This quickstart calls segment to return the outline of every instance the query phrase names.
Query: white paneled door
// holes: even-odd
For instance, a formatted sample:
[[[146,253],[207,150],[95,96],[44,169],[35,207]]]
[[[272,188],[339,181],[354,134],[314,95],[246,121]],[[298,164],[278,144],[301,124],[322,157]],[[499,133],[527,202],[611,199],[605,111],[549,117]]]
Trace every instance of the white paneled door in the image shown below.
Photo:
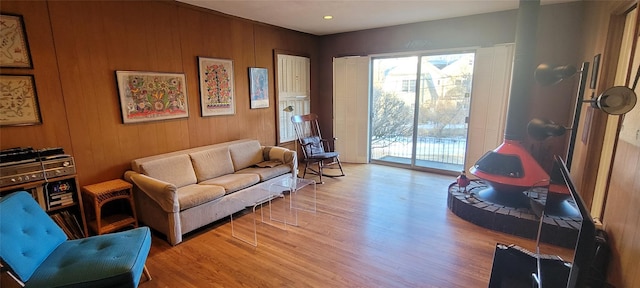
[[[278,91],[277,98],[279,134],[278,143],[283,143],[296,140],[296,137],[291,120],[291,116],[296,115],[302,115],[310,113],[310,58],[292,55],[277,54],[277,87]]]
[[[370,57],[344,57],[342,58],[334,58],[333,64],[334,68],[334,87],[333,112],[334,116],[333,127],[334,135],[337,139],[336,144],[336,149],[340,154],[340,158],[342,162],[354,163],[368,163],[369,157],[369,126],[368,122],[369,118],[369,69]]]

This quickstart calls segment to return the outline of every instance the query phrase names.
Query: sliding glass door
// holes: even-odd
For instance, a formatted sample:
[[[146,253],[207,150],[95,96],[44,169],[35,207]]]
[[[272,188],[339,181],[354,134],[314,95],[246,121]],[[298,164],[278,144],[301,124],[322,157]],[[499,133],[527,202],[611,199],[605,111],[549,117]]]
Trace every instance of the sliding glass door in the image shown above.
[[[459,171],[463,169],[467,135],[467,121],[469,114],[471,86],[475,53],[452,53],[447,54],[373,58],[372,63],[372,95],[370,151],[372,161],[398,165],[452,171]]]

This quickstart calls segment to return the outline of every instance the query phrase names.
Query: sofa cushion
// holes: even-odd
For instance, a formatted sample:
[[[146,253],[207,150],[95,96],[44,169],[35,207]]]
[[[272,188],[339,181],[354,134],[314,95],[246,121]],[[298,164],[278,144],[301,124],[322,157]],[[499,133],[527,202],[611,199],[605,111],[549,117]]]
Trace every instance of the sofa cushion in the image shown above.
[[[205,185],[193,184],[186,186],[182,187],[177,190],[178,200],[180,207],[180,211],[185,210],[199,205],[216,199],[221,197],[225,194],[225,190],[223,187],[216,185]]]
[[[199,183],[198,185],[206,186],[207,185],[216,185],[224,187],[226,194],[229,194],[248,187],[260,182],[260,176],[256,174],[229,174],[221,176]]]
[[[220,147],[216,148],[192,153],[190,155],[198,182],[200,182],[214,178],[222,175],[234,173],[234,167],[228,147]]]
[[[291,168],[287,165],[282,165],[282,164],[271,168],[249,167],[236,172],[238,174],[255,174],[259,175],[261,181],[265,181],[287,173],[291,172]]]
[[[264,161],[263,151],[258,141],[249,141],[246,142],[230,145],[229,148],[235,171],[237,171],[254,165]]]
[[[183,154],[155,160],[144,163],[140,166],[143,171],[143,174],[173,184],[179,188],[188,185],[197,183],[197,179],[189,155]]]

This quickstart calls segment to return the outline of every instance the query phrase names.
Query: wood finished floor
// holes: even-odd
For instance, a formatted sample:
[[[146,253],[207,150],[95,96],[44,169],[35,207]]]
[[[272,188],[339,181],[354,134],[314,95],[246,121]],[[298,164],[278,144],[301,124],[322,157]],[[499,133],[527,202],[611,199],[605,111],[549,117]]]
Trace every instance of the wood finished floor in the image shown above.
[[[534,241],[489,230],[462,220],[448,210],[446,202],[448,185],[454,181],[453,177],[378,165],[345,164],[346,177],[325,179],[325,184],[317,186],[317,214],[300,212],[299,225],[284,231],[264,224],[258,227],[258,246],[254,247],[231,237],[231,226],[228,218],[189,234],[181,244],[172,247],[159,235],[154,235],[151,251],[146,264],[153,278],[147,282],[143,276],[140,287],[146,288],[159,287],[486,287],[489,280],[495,244],[499,242],[519,245],[533,251]],[[548,246],[546,252],[567,256],[568,250]],[[246,214],[239,217],[252,217]]]

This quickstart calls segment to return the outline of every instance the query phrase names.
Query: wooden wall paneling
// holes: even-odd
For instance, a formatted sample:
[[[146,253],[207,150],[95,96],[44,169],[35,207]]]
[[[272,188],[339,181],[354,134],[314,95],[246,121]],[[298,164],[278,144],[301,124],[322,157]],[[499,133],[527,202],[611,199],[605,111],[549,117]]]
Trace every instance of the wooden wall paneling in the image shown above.
[[[264,25],[254,24],[253,27],[253,32],[255,52],[255,67],[267,68],[268,75],[269,107],[255,110],[259,113],[261,119],[275,119],[275,111],[277,108],[275,97],[275,86],[273,50],[273,46],[268,45],[268,41],[265,41],[273,29],[274,28],[268,29]],[[260,136],[260,142],[264,145],[276,145],[276,126],[274,121],[261,121],[257,123],[257,128],[261,131]]]
[[[90,145],[85,151],[90,152],[91,162],[84,156],[81,161],[77,161],[80,173],[91,183],[83,182],[85,184],[90,184],[99,181],[110,179],[119,174],[112,167],[120,157],[117,127],[119,114],[117,101],[114,101],[109,79],[112,74],[109,70],[108,58],[106,57],[109,45],[101,35],[108,27],[104,25],[101,15],[107,15],[114,10],[105,13],[105,5],[100,3],[96,5],[80,6],[84,13],[76,16],[76,30],[77,60],[67,59],[73,61],[77,61],[81,78],[78,84],[73,83],[74,79],[66,78],[64,74],[60,74],[64,87],[71,85],[82,85],[82,94],[66,94],[65,98],[69,100],[68,111],[72,112],[81,109],[85,110],[87,117],[75,125],[84,126],[83,130],[88,131],[88,135],[82,135],[72,134],[72,141],[78,137],[89,137]],[[81,99],[82,99],[84,106],[69,105]],[[77,23],[88,23],[82,26]]]
[[[158,19],[158,21],[146,21],[146,30],[149,52],[149,56],[152,62],[152,67],[159,67],[158,72],[163,72],[184,73],[187,83],[197,81],[197,76],[195,77],[186,72],[183,62],[187,60],[181,57],[181,43],[180,39],[181,29],[176,6],[171,3],[164,3],[154,2],[154,9],[150,9],[151,14],[148,19]],[[159,131],[158,140],[163,144],[163,151],[173,151],[188,148],[190,147],[188,135],[188,119],[174,119],[158,122],[157,124]],[[142,1],[139,9],[149,9],[148,5]],[[189,110],[189,117],[198,112],[190,109]],[[187,88],[187,92],[188,102],[192,92]]]
[[[130,169],[130,160],[135,158],[154,154],[155,141],[144,137],[145,127],[148,131],[149,124],[132,124],[124,125],[122,122],[122,114],[120,110],[119,95],[115,73],[118,70],[131,70],[136,71],[149,69],[147,58],[138,56],[144,54],[147,46],[140,44],[140,38],[144,36],[144,31],[140,27],[144,19],[136,18],[134,13],[119,13],[127,8],[125,3],[118,1],[110,1],[104,4],[103,9],[109,11],[104,13],[102,19],[108,29],[104,29],[102,36],[106,39],[105,43],[117,43],[117,45],[109,45],[107,57],[109,60],[110,82],[113,90],[109,94],[112,100],[117,102],[116,113],[117,119],[112,125],[119,127],[118,142],[121,147],[121,157],[127,161],[121,163],[123,169]]]
[[[253,63],[249,67],[267,68],[268,81],[269,107],[266,108],[250,109],[250,101],[249,80],[247,77],[247,86],[246,90],[247,108],[252,116],[256,120],[251,122],[252,128],[255,132],[256,138],[260,141],[262,145],[275,145],[276,128],[271,121],[262,121],[262,119],[273,119],[275,114],[275,102],[273,86],[274,88],[274,78],[271,72],[273,71],[272,50],[270,47],[265,47],[259,44],[257,32],[259,28],[260,24],[252,24],[251,29],[252,41],[255,52],[253,54]],[[248,70],[245,70],[245,74],[248,74]]]
[[[188,79],[187,83],[188,103],[190,114],[187,131],[198,131],[198,133],[189,133],[187,137],[191,146],[200,146],[212,140],[212,132],[210,128],[210,122],[201,117],[200,97],[198,67],[198,56],[209,57],[211,52],[212,48],[206,49],[208,41],[212,34],[218,33],[213,29],[209,29],[206,22],[206,13],[178,6],[178,19],[182,19],[179,24],[180,28],[180,39],[183,64],[183,69],[186,74]],[[202,35],[202,31],[208,31],[212,32]]]
[[[609,236],[609,244],[612,250],[611,258],[608,271],[608,281],[617,287],[635,287],[640,285],[640,266],[634,264],[640,256],[640,212],[637,208],[640,203],[640,184],[638,178],[640,174],[639,166],[640,158],[640,149],[624,141],[617,141],[614,159],[605,204],[603,218],[604,227]],[[589,62],[595,54],[602,52],[601,69],[595,93],[597,95],[607,88],[613,85],[615,76],[621,35],[616,35],[615,31],[622,31],[624,19],[617,16],[622,14],[637,1],[621,1],[619,2],[587,2],[585,17],[584,34],[584,58]],[[590,182],[596,177],[599,155],[602,145],[602,136],[608,117],[601,112],[595,111],[590,133],[589,140],[586,145],[579,143],[576,147],[576,155],[580,162],[574,162],[583,168],[572,172],[577,180],[582,179],[581,191],[590,190]]]
[[[640,194],[640,147],[636,146],[624,141],[619,141],[618,146],[625,146],[623,151],[615,157],[625,159],[625,163],[621,165],[624,173],[617,174],[612,176],[612,182],[616,183],[621,182],[621,191],[627,192],[628,198],[629,208],[626,212],[624,229],[623,244],[626,250],[620,255],[622,259],[621,266],[626,270],[624,284],[619,286],[632,287],[636,287],[640,286],[640,282],[637,276],[640,273],[640,269],[636,263],[640,256],[640,229],[637,229],[640,225]]]
[[[606,206],[604,213],[605,229],[609,234],[612,256],[609,269],[609,281],[617,287],[637,287],[640,283],[637,276],[640,272],[640,266],[635,265],[640,255],[640,212],[638,208],[640,204],[640,169],[639,165],[640,159],[640,148],[625,141],[619,141],[617,145],[616,154],[613,166]]]
[[[79,175],[88,175],[88,171],[81,167],[93,167],[91,152],[91,129],[99,129],[96,124],[93,128],[89,120],[95,120],[90,116],[99,117],[95,111],[91,111],[95,106],[90,105],[91,97],[87,89],[82,76],[85,73],[92,73],[85,70],[81,62],[81,54],[88,49],[81,46],[76,39],[85,37],[87,33],[83,33],[85,26],[76,24],[79,20],[75,17],[67,17],[66,13],[75,11],[84,10],[80,5],[61,7],[60,3],[49,3],[52,27],[59,64],[59,73],[65,73],[69,85],[65,85],[63,79],[60,79],[64,95],[64,102],[66,106],[68,120],[71,133],[75,133],[79,136],[77,141],[72,141],[75,148],[73,153]],[[87,14],[83,13],[77,17],[85,16]],[[64,11],[68,9],[73,11]]]
[[[91,129],[99,129],[99,127],[92,127],[92,116],[97,116],[94,109],[85,84],[85,73],[90,73],[84,69],[83,61],[87,61],[85,53],[88,47],[84,47],[79,40],[86,36],[87,23],[83,23],[81,17],[86,16],[85,8],[81,2],[68,3],[58,2],[51,2],[49,6],[53,36],[56,49],[56,54],[59,64],[60,82],[62,87],[69,125],[70,133],[77,136],[70,138],[73,143],[75,160],[79,178],[91,173],[84,168],[93,167]]]
[[[24,18],[30,45],[30,50],[34,67],[33,71],[25,71],[29,74],[33,73],[36,84],[36,88],[40,107],[43,124],[36,128],[41,131],[22,133],[21,137],[28,135],[39,138],[32,143],[42,143],[40,144],[34,144],[37,148],[54,147],[63,147],[66,153],[73,153],[71,142],[69,138],[69,129],[65,115],[66,113],[63,100],[61,102],[62,92],[57,73],[50,73],[50,71],[57,71],[58,60],[52,55],[55,55],[51,28],[48,24],[49,20],[48,10],[45,3],[32,3],[31,5],[26,4],[28,8],[24,14]],[[29,29],[29,26],[36,28],[28,24],[36,22],[37,20],[37,29]],[[5,2],[3,1],[3,10],[5,7]]]
[[[179,22],[175,13],[175,6],[157,2],[145,3],[141,1],[129,4],[124,8],[130,11],[127,15],[127,22],[131,21],[128,17],[139,17],[133,21],[137,24],[129,29],[140,30],[136,33],[139,37],[136,44],[147,48],[140,54],[129,56],[133,57],[142,57],[146,59],[147,68],[139,69],[145,71],[161,72],[182,73],[180,46],[173,43],[179,43],[179,35],[177,26]],[[153,141],[147,144],[152,149],[146,153],[156,154],[176,150],[183,148],[188,148],[188,142],[184,145],[171,145],[171,139],[181,128],[180,123],[188,120],[182,119],[169,120],[140,123],[142,130],[142,135],[139,141]],[[184,77],[189,81],[188,75]]]
[[[256,63],[256,67],[268,68],[269,86],[269,108],[259,109],[261,119],[273,119],[273,121],[262,121],[258,124],[260,129],[264,131],[260,140],[263,145],[275,145],[277,142],[276,114],[277,116],[276,110],[278,107],[276,100],[275,80],[276,82],[273,50],[275,46],[274,43],[274,29],[265,25],[253,24],[253,29]]]
[[[42,124],[29,126],[5,126],[0,128],[0,149],[30,146],[37,149],[49,147],[63,147],[66,153],[74,154],[69,136],[70,135],[63,98],[57,71],[57,62],[48,12],[47,2],[2,1],[2,12],[22,15],[26,30],[33,65],[33,69],[1,69],[1,74],[12,74],[33,75],[35,80],[35,86],[41,114]]]
[[[3,11],[25,15],[34,63],[34,69],[44,121],[43,125],[24,127],[1,127],[2,148],[18,146],[32,146],[37,147],[62,146],[77,159],[79,182],[87,184],[121,176],[134,158],[241,138],[256,138],[264,144],[272,144],[275,137],[273,108],[249,110],[247,67],[257,66],[256,50],[267,57],[260,60],[268,68],[273,68],[270,59],[273,48],[298,49],[306,53],[316,50],[318,37],[254,22],[170,1],[63,1],[37,2],[3,1]],[[115,70],[182,72],[186,75],[190,117],[185,119],[122,125]],[[236,115],[207,117],[200,117],[197,56],[202,56],[234,60],[236,85],[237,109]],[[254,26],[270,32],[262,38],[262,46],[256,48]],[[42,92],[44,84],[48,93]],[[23,71],[13,70],[16,74]]]
[[[232,118],[233,123],[229,121],[229,135],[231,139],[251,138],[260,139],[257,126],[252,123],[259,123],[258,114],[250,109],[248,67],[255,67],[255,55],[253,31],[253,25],[248,22],[234,20],[229,31],[231,44],[234,48],[233,51],[235,82],[236,113]]]
[[[74,154],[79,175],[90,178],[94,170],[89,167],[100,167],[95,163],[95,159],[101,159],[103,145],[94,138],[108,131],[101,131],[100,117],[105,117],[104,107],[100,107],[101,99],[95,95],[99,93],[100,82],[96,80],[93,74],[104,66],[99,58],[105,59],[99,51],[104,44],[93,36],[92,28],[100,25],[101,21],[97,21],[89,6],[79,2],[74,5],[65,5],[61,3],[51,3],[53,29],[60,65],[61,81],[65,95],[65,103],[67,107],[70,129],[75,136],[74,145],[77,149]]]
[[[234,19],[226,16],[222,16],[210,13],[206,13],[206,29],[201,30],[198,37],[208,34],[206,45],[204,48],[205,53],[203,56],[207,57],[233,60],[234,72],[234,92],[237,99],[237,65],[233,50],[237,48],[231,40],[231,33]],[[237,114],[238,108],[238,103],[236,98],[236,115],[227,115],[203,117],[202,120],[206,121],[211,125],[207,128],[212,131],[212,143],[216,143],[227,141],[232,139],[231,130],[234,126],[234,120]]]
[[[588,204],[593,205],[596,196],[595,202],[599,207],[592,207],[592,212],[601,211],[593,217],[603,218],[602,210],[606,204],[607,186],[610,179],[611,167],[615,151],[615,140],[617,136],[620,117],[609,115],[597,109],[594,112],[588,140],[586,146],[586,159],[583,171],[582,187],[583,195]],[[633,5],[629,2],[606,3],[606,6],[599,2],[599,9],[591,13],[599,13],[604,25],[608,30],[597,30],[602,39],[602,50],[592,51],[592,56],[602,51],[600,74],[594,95],[599,95],[606,89],[615,85],[624,85],[628,74],[636,70],[627,68],[632,64],[632,46],[627,41],[634,43],[633,37],[634,31],[625,36],[625,28],[627,20],[626,11]],[[637,19],[637,12],[628,20]],[[591,155],[598,155],[596,158]],[[584,131],[579,129],[579,133]]]
[[[141,127],[136,138],[141,141],[134,146],[130,147],[122,146],[121,138],[130,137],[133,133],[127,131],[121,136],[123,129],[113,66],[117,70],[135,70],[169,72],[180,72],[180,62],[160,60],[166,58],[181,58],[165,56],[178,54],[178,45],[165,45],[164,42],[176,42],[177,33],[174,28],[177,21],[172,15],[172,6],[157,2],[153,3],[133,2],[57,2],[50,4],[58,57],[61,64],[60,74],[65,96],[74,146],[78,148],[75,153],[79,176],[82,182],[93,182],[120,177],[123,171],[118,167],[126,167],[129,161],[121,151],[136,151],[126,156],[137,155],[135,157],[188,147],[181,143],[170,145],[167,139],[179,139],[171,136],[179,120],[137,124]],[[129,24],[117,34],[105,32],[112,28],[110,22],[114,19],[119,19]],[[109,47],[114,43],[126,46],[130,49],[123,50],[125,54],[115,55],[109,52]],[[164,20],[154,24],[147,21],[154,15],[161,15]],[[136,63],[135,58],[148,59]],[[163,51],[163,57],[158,57],[158,51]]]
[[[189,84],[190,91],[190,108],[197,112],[190,118],[189,123],[191,146],[198,146],[221,142],[227,139],[225,116],[213,116],[201,117],[201,112],[198,67],[197,56],[212,58],[232,59],[228,42],[226,38],[231,19],[224,17],[217,17],[208,12],[179,7],[179,19],[183,20],[180,25],[183,56],[185,69],[194,74]]]

